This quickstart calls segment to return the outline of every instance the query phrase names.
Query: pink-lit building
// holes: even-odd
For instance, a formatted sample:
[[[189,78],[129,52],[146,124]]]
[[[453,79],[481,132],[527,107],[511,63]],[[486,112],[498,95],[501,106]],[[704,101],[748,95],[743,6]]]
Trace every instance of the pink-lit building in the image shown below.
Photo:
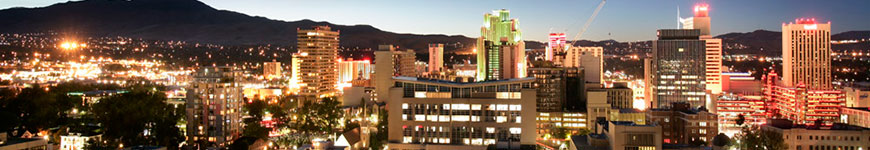
[[[805,84],[799,83],[794,87],[790,87],[777,83],[778,75],[775,73],[770,73],[762,77],[764,84],[762,89],[768,117],[780,119],[787,119],[799,124],[813,124],[814,121],[821,120],[824,124],[829,125],[840,120],[840,108],[845,107],[845,95],[842,91],[836,90],[813,90],[808,88]]]
[[[567,39],[566,41],[566,34],[564,33],[550,33],[548,37],[549,38],[548,45],[546,48],[545,60],[549,61],[553,61],[554,59],[554,54],[557,53],[565,51]]]

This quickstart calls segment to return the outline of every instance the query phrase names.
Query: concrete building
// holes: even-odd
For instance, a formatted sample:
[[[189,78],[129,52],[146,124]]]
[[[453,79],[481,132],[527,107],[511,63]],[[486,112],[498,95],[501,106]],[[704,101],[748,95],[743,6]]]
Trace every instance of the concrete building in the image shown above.
[[[704,65],[697,64],[704,64],[705,56],[705,42],[699,39],[700,33],[700,29],[663,29],[658,31],[658,40],[653,41],[653,57],[647,63],[648,67],[645,67],[649,71],[645,71],[648,91],[653,104],[651,108],[669,108],[671,103],[680,102],[684,102],[688,103],[693,107],[705,106],[706,87],[705,83],[706,69]]]
[[[794,87],[785,86],[777,80],[778,76],[776,73],[772,72],[762,77],[764,84],[762,92],[764,100],[766,104],[765,108],[768,114],[767,118],[781,118],[791,120],[798,124],[811,124],[818,120],[822,120],[825,124],[829,125],[840,120],[840,108],[845,107],[845,96],[843,92],[838,90],[815,90],[809,89],[805,84],[799,84]]]
[[[241,136],[242,132],[242,119],[243,91],[242,87],[239,83],[242,79],[242,72],[232,67],[202,67],[193,73],[193,80],[190,84],[187,93],[186,116],[187,126],[187,141],[199,148],[219,148],[229,146],[233,140]],[[206,145],[196,145],[199,143],[209,143]]]
[[[463,83],[435,80],[429,80],[406,77],[394,77],[395,83],[389,92],[388,108],[389,118],[388,128],[389,132],[388,139],[390,149],[431,149],[426,147],[438,145],[459,146],[468,146],[485,149],[485,145],[502,145],[509,149],[518,149],[522,147],[535,147],[535,124],[536,108],[535,103],[536,91],[530,88],[534,78],[523,78],[495,81]]]
[[[713,137],[718,134],[718,123],[717,115],[704,109],[692,109],[688,103],[674,103],[670,109],[650,109],[647,117],[656,124],[661,125],[662,129],[663,144],[684,145],[691,145],[697,143],[706,143],[706,145],[712,145]]]
[[[586,82],[595,83],[601,83],[603,76],[604,63],[603,60],[603,47],[577,47],[569,46],[565,53],[566,54],[562,64],[565,67],[571,67],[582,68],[585,70],[584,74],[584,78]]]
[[[767,131],[771,131],[782,134],[784,141],[788,148],[785,150],[861,150],[870,149],[870,129],[842,124],[838,124],[828,127],[824,127],[810,126],[798,124],[792,124],[792,122],[787,120],[770,120],[767,124],[763,125],[761,129]]]
[[[648,120],[646,116],[646,112],[638,110],[639,109],[629,108],[624,108],[620,109],[613,109],[611,110],[609,115],[610,121],[614,121],[623,122],[627,121],[639,125],[646,125]]]
[[[433,73],[446,71],[444,68],[444,44],[429,44],[429,64],[428,71],[431,75]]]
[[[495,10],[490,14],[488,13],[484,15],[484,24],[481,28],[481,34],[477,41],[477,81],[492,80],[497,80],[526,77],[526,67],[525,46],[522,37],[522,32],[520,31],[518,19],[514,19],[510,18],[510,11],[504,9],[499,10]]]
[[[783,85],[789,87],[794,87],[802,83],[810,90],[828,90],[832,89],[831,60],[831,53],[832,53],[830,41],[831,35],[831,26],[830,22],[822,24],[815,21],[815,19],[805,19],[796,19],[795,22],[783,23],[782,28],[782,35]]]
[[[283,76],[282,71],[282,67],[280,62],[276,62],[272,61],[274,62],[264,62],[263,65],[263,77],[268,80],[274,79],[275,78],[279,78]]]
[[[318,97],[325,97],[334,96],[337,90],[336,86],[338,78],[337,64],[339,43],[339,31],[332,31],[330,27],[326,26],[316,26],[311,29],[297,29],[297,44],[299,56],[299,78],[300,86],[299,95]]]
[[[602,133],[606,135],[607,141],[609,144],[609,148],[613,150],[662,150],[662,137],[663,128],[654,124],[646,124],[642,125],[627,121],[609,121],[598,133]]]
[[[541,61],[539,62],[534,62],[532,67],[528,69],[529,76],[536,79],[533,85],[532,83],[533,88],[537,90],[537,112],[561,112],[564,108],[566,97],[565,98],[566,82],[566,68],[553,66],[553,64],[545,61]]]
[[[374,52],[375,56],[375,70],[374,85],[376,88],[376,101],[381,102],[388,98],[388,94],[380,94],[383,93],[388,93],[394,82],[391,78],[399,76],[416,77],[415,64],[416,57],[413,50],[401,51],[397,50],[397,47],[390,45],[379,45],[379,49]]]
[[[846,107],[870,107],[870,83],[863,82],[865,83],[856,83],[849,86],[843,87],[842,91],[844,91],[846,96]]]
[[[596,123],[600,120],[605,121],[611,121],[610,115],[611,111],[618,111],[621,109],[633,109],[633,100],[632,93],[631,89],[624,87],[618,87],[616,88],[587,88],[586,93],[587,122],[588,126],[593,129],[598,128]]]
[[[867,128],[870,128],[870,109],[867,108],[869,107],[845,107],[841,108],[841,123]]]

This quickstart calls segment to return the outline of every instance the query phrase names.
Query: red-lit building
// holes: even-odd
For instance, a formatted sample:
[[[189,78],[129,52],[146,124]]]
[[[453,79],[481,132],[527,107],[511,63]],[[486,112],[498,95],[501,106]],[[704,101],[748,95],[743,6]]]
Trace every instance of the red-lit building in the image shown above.
[[[566,35],[565,33],[550,33],[548,37],[549,38],[548,45],[546,48],[545,60],[552,61],[553,61],[555,53],[559,53],[564,51],[565,50],[566,42],[567,42]]]
[[[765,104],[760,95],[725,95],[717,101],[717,110],[719,126],[719,131],[727,134],[730,136],[740,131],[740,126],[736,124],[739,115],[743,115],[745,119],[743,125],[761,125],[765,124],[767,119],[766,115]]]
[[[778,83],[778,75],[772,72],[762,77],[764,85],[762,89],[763,95],[763,99],[765,103],[766,115],[769,117],[781,119],[787,119],[800,124],[813,124],[814,121],[821,120],[824,124],[829,125],[839,120],[840,114],[840,108],[845,106],[845,95],[842,91],[834,90],[809,90],[806,85],[800,83],[793,87],[788,87]]]

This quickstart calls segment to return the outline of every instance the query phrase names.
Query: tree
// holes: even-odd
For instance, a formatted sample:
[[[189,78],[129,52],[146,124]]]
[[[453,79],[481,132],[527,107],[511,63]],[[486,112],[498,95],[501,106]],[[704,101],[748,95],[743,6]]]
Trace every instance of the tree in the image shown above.
[[[567,138],[569,135],[570,134],[568,129],[564,127],[558,127],[554,126],[550,128],[550,133],[553,138],[560,139],[567,139]]]
[[[317,133],[317,134],[332,133],[338,125],[339,120],[343,115],[343,111],[341,111],[340,104],[334,97],[326,97],[317,102],[311,101],[303,101],[302,107],[296,107],[296,114],[298,116],[292,127],[294,129],[304,134]]]
[[[744,115],[742,114],[740,114],[737,116],[736,123],[738,126],[742,126],[745,122],[745,120],[746,120]]]
[[[737,136],[738,141],[737,148],[747,150],[771,150],[786,149],[787,147],[781,134],[773,131],[765,130],[755,130],[744,128],[741,134]]]
[[[113,143],[109,143],[109,141],[105,141],[99,142],[101,141],[96,141],[93,139],[91,139],[87,141],[86,142],[82,148],[82,149],[87,150],[107,150],[118,149],[119,144],[112,142]]]
[[[378,117],[377,132],[375,132],[371,134],[370,135],[369,145],[372,150],[378,150],[383,149],[383,148],[387,142],[388,134],[387,125],[388,127],[388,120],[387,122],[388,115],[385,109],[378,109]]]
[[[20,93],[12,97],[9,91],[4,92],[3,98],[0,98],[2,106],[2,111],[5,115],[0,116],[4,118],[4,122],[1,126],[5,126],[6,133],[11,133],[10,127],[17,129],[17,134],[11,136],[20,136],[26,131],[34,133],[68,123],[70,119],[67,116],[67,112],[73,108],[77,102],[75,100],[67,98],[57,98],[58,94],[47,92],[50,90],[36,85],[32,87],[23,89]]]
[[[726,135],[724,133],[720,133],[713,138],[712,145],[722,147],[730,144],[731,143],[731,139]]]
[[[132,91],[132,92],[116,95],[101,99],[98,103],[94,104],[92,108],[94,120],[102,125],[103,134],[103,138],[109,141],[116,141],[126,145],[159,145],[169,147],[177,147],[177,144],[183,141],[182,135],[179,129],[176,125],[181,118],[183,118],[184,112],[183,108],[175,108],[165,103],[166,97],[160,93],[156,92],[140,91]]]

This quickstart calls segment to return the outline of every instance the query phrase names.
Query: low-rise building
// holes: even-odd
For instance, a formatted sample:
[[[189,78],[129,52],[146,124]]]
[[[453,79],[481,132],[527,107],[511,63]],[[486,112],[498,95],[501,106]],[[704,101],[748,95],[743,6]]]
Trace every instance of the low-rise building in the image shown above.
[[[640,125],[633,122],[612,121],[606,126],[604,126],[602,133],[606,134],[610,149],[617,150],[658,150],[662,149],[662,127],[654,124],[650,124]]]
[[[769,120],[768,123],[762,126],[762,130],[771,131],[782,134],[784,141],[787,146],[787,150],[859,150],[870,149],[870,129],[837,123],[831,126],[817,126],[801,124],[793,124],[792,121],[781,119],[774,120]]]
[[[664,144],[685,145],[701,145],[698,143],[706,143],[706,145],[711,145],[712,140],[718,133],[718,123],[717,115],[709,112],[705,109],[701,108],[690,108],[689,103],[673,103],[671,109],[653,109],[649,110],[648,117],[650,121],[662,126],[662,135]]]
[[[846,124],[863,127],[866,128],[870,128],[870,109],[867,108],[869,107],[845,107],[841,109],[841,122]]]
[[[101,136],[101,134],[93,133],[69,133],[69,135],[67,135],[61,136],[60,149],[61,150],[82,150],[86,143],[90,140],[99,140]]]

